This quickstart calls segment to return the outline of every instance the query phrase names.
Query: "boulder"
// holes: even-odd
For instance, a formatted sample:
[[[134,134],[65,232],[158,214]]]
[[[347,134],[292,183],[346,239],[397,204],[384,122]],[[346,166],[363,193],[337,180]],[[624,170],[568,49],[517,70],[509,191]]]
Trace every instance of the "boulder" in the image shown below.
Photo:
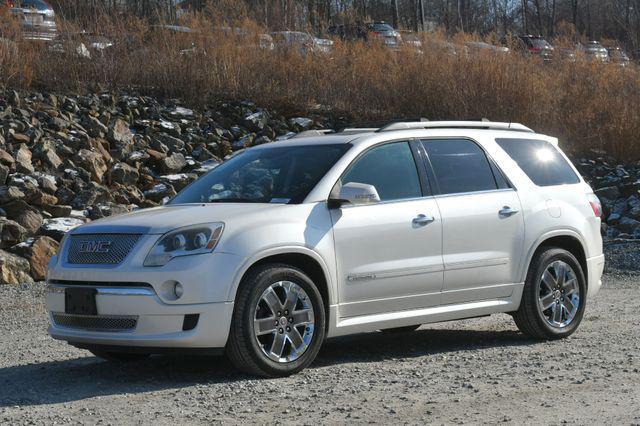
[[[185,167],[187,163],[185,157],[179,153],[175,153],[170,156],[162,160],[161,165],[162,172],[167,173],[176,173],[181,171]]]
[[[19,148],[16,152],[15,157],[16,170],[21,173],[32,174],[35,170],[32,163],[32,154],[27,145],[21,144]]]
[[[617,228],[621,231],[631,235],[640,228],[640,221],[630,218],[625,216],[620,219],[617,224]]]
[[[49,261],[57,252],[59,244],[56,240],[47,236],[38,236],[34,241],[31,247],[31,253],[28,260],[30,267],[30,272],[33,279],[37,281],[44,280],[47,267]]]
[[[610,200],[615,200],[621,197],[621,193],[617,186],[608,186],[606,187],[600,188],[594,191],[595,195],[600,199],[604,198]]]
[[[15,221],[2,217],[0,217],[0,248],[2,249],[11,247],[23,241],[27,238],[28,233],[26,229]]]
[[[135,184],[138,180],[139,176],[139,173],[137,169],[125,163],[120,162],[115,164],[112,168],[110,174],[110,179],[112,183],[117,183],[125,185]]]
[[[117,147],[125,148],[128,154],[130,151],[129,147],[133,142],[133,134],[127,122],[119,118],[114,121],[113,125],[109,129],[107,138],[111,143]]]
[[[0,164],[4,165],[8,167],[12,167],[15,163],[13,156],[3,149],[0,149]]]
[[[83,149],[81,149],[75,157],[74,161],[87,170],[91,174],[91,178],[94,182],[101,183],[105,173],[108,169],[106,164],[102,155],[96,152]]]
[[[150,190],[144,191],[144,196],[149,199],[155,202],[162,202],[165,198],[172,197],[176,195],[176,191],[174,190],[173,185],[162,183],[156,185],[152,188]]]
[[[31,209],[27,209],[22,212],[14,217],[14,220],[25,228],[30,235],[33,235],[37,233],[43,223],[43,218],[41,214]]]
[[[85,125],[86,130],[87,128],[88,134],[92,137],[102,137],[106,136],[109,130],[101,121],[94,117],[88,115]]]
[[[40,234],[50,237],[59,242],[67,232],[85,223],[85,221],[81,219],[72,217],[60,217],[62,218],[45,219],[40,229]]]
[[[21,257],[0,249],[0,284],[14,284],[33,283],[33,280],[30,275],[30,266],[29,261]]]
[[[23,199],[26,195],[20,189],[14,186],[0,186],[0,206],[14,201]]]
[[[72,211],[72,207],[67,205],[41,205],[42,210],[48,213],[55,218],[61,217],[65,217],[70,215]]]
[[[161,143],[167,148],[169,153],[178,152],[183,150],[185,146],[185,142],[178,138],[165,133],[160,133],[155,135],[155,139]]]

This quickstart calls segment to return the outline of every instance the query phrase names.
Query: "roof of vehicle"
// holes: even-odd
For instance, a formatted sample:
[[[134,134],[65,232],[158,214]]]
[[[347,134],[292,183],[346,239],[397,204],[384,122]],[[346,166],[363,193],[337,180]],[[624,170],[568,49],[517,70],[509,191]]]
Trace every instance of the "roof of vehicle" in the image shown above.
[[[373,139],[378,140],[382,138],[391,140],[397,137],[422,137],[425,131],[454,132],[456,136],[465,137],[472,137],[478,133],[488,131],[501,133],[503,137],[512,136],[539,135],[531,129],[521,124],[517,123],[482,121],[413,121],[409,122],[395,121],[379,128],[348,128],[338,132],[330,130],[311,130],[302,132],[289,139],[275,142],[257,147],[266,149],[285,146],[325,145],[349,143],[359,144],[364,143]]]

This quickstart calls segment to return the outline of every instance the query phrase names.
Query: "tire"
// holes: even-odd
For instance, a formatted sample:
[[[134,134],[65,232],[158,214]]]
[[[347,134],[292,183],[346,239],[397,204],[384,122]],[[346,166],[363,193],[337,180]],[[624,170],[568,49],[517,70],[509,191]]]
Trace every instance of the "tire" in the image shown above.
[[[135,362],[144,360],[148,358],[151,354],[143,353],[135,353],[113,352],[109,351],[89,350],[93,355],[104,360],[112,362]]]
[[[311,279],[301,270],[285,264],[267,264],[253,269],[242,281],[237,292],[226,353],[231,362],[241,371],[254,375],[268,377],[282,377],[297,373],[311,364],[316,357],[324,339],[326,322],[324,302],[318,289]],[[294,304],[286,298],[290,295],[298,294]],[[294,306],[289,313],[288,306]],[[273,293],[278,297],[277,301],[273,297]]]
[[[520,331],[533,338],[543,340],[558,339],[567,337],[576,331],[582,319],[586,305],[587,285],[583,270],[580,264],[572,254],[564,249],[553,247],[543,247],[535,254],[528,271],[523,290],[522,298],[519,309],[513,314],[514,320]],[[568,274],[567,267],[571,270]]]
[[[415,325],[400,327],[385,329],[380,330],[381,332],[388,333],[405,333],[412,332],[418,329],[421,325],[422,324],[417,324],[419,325]]]

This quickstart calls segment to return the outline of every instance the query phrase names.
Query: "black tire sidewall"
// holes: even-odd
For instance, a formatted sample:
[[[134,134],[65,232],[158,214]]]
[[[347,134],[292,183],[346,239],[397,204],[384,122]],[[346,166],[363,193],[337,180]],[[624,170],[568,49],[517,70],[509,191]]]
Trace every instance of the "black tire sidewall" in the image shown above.
[[[554,248],[543,251],[539,255],[535,265],[529,272],[527,279],[527,292],[528,302],[531,303],[536,313],[535,318],[538,325],[542,328],[549,338],[559,338],[566,337],[574,333],[580,324],[585,311],[587,300],[587,284],[582,267],[576,258],[571,253],[562,249]],[[568,264],[573,270],[577,278],[580,294],[580,304],[573,320],[570,325],[562,328],[553,327],[547,323],[546,319],[538,303],[539,291],[539,282],[544,272],[549,265],[558,260],[560,260]]]
[[[252,360],[267,374],[279,376],[292,374],[305,368],[314,360],[323,342],[325,333],[325,317],[324,304],[319,291],[310,278],[300,270],[284,266],[275,266],[266,269],[261,273],[256,275],[250,283],[251,289],[241,314],[242,324]],[[264,290],[273,284],[280,281],[290,281],[300,286],[311,300],[314,311],[314,332],[311,343],[299,358],[287,363],[278,363],[268,358],[262,351],[254,335],[254,322],[255,308]]]

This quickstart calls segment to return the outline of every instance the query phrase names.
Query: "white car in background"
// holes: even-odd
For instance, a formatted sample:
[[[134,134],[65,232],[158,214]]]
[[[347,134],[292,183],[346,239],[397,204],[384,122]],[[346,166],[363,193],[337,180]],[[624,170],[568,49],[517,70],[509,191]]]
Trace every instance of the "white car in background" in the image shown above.
[[[272,37],[275,48],[286,49],[294,49],[299,51],[299,53],[303,55],[320,53],[323,54],[327,54],[332,51],[333,41],[331,40],[317,38],[306,32],[288,31],[272,32],[270,35]]]
[[[55,13],[52,7],[44,0],[6,0],[7,5],[11,13],[19,18],[22,28],[22,35],[24,39],[33,40],[51,41],[55,39],[57,35],[57,27],[55,19]]]
[[[76,228],[63,239],[59,253],[49,262],[47,300],[51,335],[106,359],[129,360],[167,351],[224,351],[238,368],[256,375],[281,376],[299,371],[312,363],[326,337],[382,330],[411,332],[422,324],[510,312],[520,330],[536,339],[559,339],[573,334],[580,323],[588,300],[599,290],[604,264],[600,227],[601,203],[558,147],[557,139],[508,122],[395,122],[379,129],[348,129],[333,135],[311,130],[288,140],[248,148],[191,184],[164,206],[100,220]]]

